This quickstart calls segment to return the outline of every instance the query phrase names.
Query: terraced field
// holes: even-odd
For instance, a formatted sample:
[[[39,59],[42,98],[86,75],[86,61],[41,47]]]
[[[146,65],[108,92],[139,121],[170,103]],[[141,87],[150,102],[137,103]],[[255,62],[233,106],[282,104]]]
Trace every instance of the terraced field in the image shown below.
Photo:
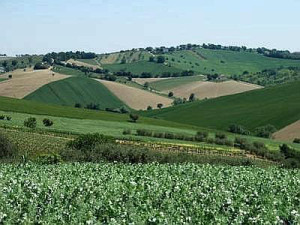
[[[161,103],[165,107],[169,106],[172,104],[173,100],[147,91],[132,87],[122,84],[115,82],[108,81],[102,80],[97,80],[100,82],[104,85],[114,94],[125,103],[130,107],[137,110],[146,110],[149,105],[153,108],[157,108],[157,104]]]
[[[63,105],[68,106],[74,106],[77,102],[83,107],[91,103],[98,105],[100,109],[111,108],[118,108],[126,105],[106,88],[105,86],[98,82],[94,80],[88,78],[76,77],[71,77],[64,80],[51,83],[44,86],[29,95],[24,98],[28,100],[32,100],[44,103],[53,104]]]
[[[12,79],[9,79],[0,83],[0,96],[4,96],[9,97],[18,98],[20,99],[35,91],[44,85],[56,81],[68,78],[69,76],[59,73],[55,73],[48,69],[44,70],[37,70],[27,69],[24,73],[23,69],[19,69],[12,72],[1,75],[0,78],[7,78],[10,73],[12,75]]]

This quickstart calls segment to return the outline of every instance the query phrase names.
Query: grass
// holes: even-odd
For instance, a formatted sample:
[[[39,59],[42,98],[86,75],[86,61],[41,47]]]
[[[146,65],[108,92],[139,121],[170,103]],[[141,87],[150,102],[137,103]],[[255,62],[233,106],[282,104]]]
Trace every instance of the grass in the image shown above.
[[[98,66],[99,65],[96,60],[97,59],[76,59],[76,61],[78,61],[93,65]]]
[[[163,64],[160,64],[152,62],[142,61],[138,61],[140,62],[136,62],[124,64],[109,64],[103,65],[103,69],[108,69],[109,71],[114,72],[122,71],[131,72],[132,74],[139,75],[144,72],[152,73],[154,75],[160,75],[164,73],[165,72],[175,73],[176,72],[181,72],[182,70],[178,68],[170,67],[167,66]]]
[[[198,48],[198,49],[194,51],[188,50],[180,51],[176,51],[173,53],[165,55],[172,67],[178,68],[184,70],[190,69],[200,73],[207,74],[212,74],[216,73],[230,75],[241,74],[245,71],[252,72],[257,72],[262,70],[267,69],[292,66],[300,66],[300,60],[293,60],[272,58],[263,56],[256,53],[244,52],[238,52],[221,50],[217,50],[203,49]]]
[[[0,82],[7,80],[7,78],[0,78]]]
[[[300,119],[300,82],[290,83],[234,95],[221,97],[214,99],[194,102],[181,105],[160,110],[155,110],[141,113],[141,115],[147,116],[203,127],[221,130],[227,130],[230,124],[237,124],[242,125],[253,131],[256,127],[271,124],[280,129]]]
[[[83,77],[87,77],[87,75],[83,72],[77,69],[70,68],[58,65],[55,65],[54,69],[53,67],[53,71],[59,73],[69,75]]]
[[[32,100],[44,103],[72,106],[76,103],[80,103],[83,107],[91,103],[95,104],[99,104],[101,109],[110,108],[117,108],[121,107],[126,104],[120,100],[113,94],[102,84],[94,80],[88,78],[76,77],[71,77],[66,79],[50,83],[40,88],[36,91],[32,93],[24,98],[28,100]]]
[[[122,61],[122,59],[125,59],[127,63],[130,63],[138,61],[147,61],[151,55],[151,54],[146,51],[124,51],[126,52],[122,52],[112,53],[107,55],[105,54],[99,55],[98,61],[102,64],[120,64]]]
[[[152,88],[160,91],[167,90],[183,85],[197,81],[203,81],[205,77],[201,76],[189,76],[187,77],[179,77],[166,79],[153,82],[150,82],[149,84]]]

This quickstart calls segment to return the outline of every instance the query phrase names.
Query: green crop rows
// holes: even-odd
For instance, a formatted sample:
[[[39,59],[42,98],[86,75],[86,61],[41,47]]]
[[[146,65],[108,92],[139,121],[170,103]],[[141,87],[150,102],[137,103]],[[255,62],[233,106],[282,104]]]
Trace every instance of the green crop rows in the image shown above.
[[[108,164],[64,164],[56,166],[41,166],[30,164],[21,166],[1,164],[0,169],[0,187],[1,191],[0,202],[0,224],[146,224],[300,224],[300,209],[300,172],[296,170],[286,170],[273,168],[265,170],[252,167],[213,167],[208,165],[202,166],[192,164],[178,165],[160,165],[156,164],[140,165]]]

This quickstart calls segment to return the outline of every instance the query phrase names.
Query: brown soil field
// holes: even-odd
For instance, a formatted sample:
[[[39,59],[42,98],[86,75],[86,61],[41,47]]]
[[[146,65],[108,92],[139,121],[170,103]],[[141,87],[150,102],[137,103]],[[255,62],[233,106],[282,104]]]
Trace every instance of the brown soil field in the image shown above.
[[[287,126],[273,134],[273,138],[278,140],[287,141],[292,141],[296,138],[300,138],[300,120],[298,120],[298,121]]]
[[[20,69],[1,75],[0,78],[7,78],[10,73],[12,75],[12,79],[5,80],[0,83],[0,96],[3,96],[21,99],[33,92],[39,88],[49,83],[59,80],[64,79],[69,77],[68,75],[64,75],[57,73],[55,73],[49,69],[43,70],[38,70],[28,69],[24,73],[23,69]],[[51,74],[55,74],[54,76]]]
[[[143,90],[115,82],[107,81],[103,80],[95,79],[103,84],[113,93],[120,99],[130,107],[137,110],[145,110],[149,105],[153,108],[157,108],[157,103],[162,103],[164,107],[170,106],[172,104],[173,100],[153,93]]]
[[[132,80],[137,83],[141,85],[143,85],[147,82],[149,83],[162,80],[169,79],[171,78],[133,78]]]
[[[72,59],[69,59],[67,62],[67,63],[74,64],[78,66],[82,66],[91,68],[95,70],[95,69],[100,68],[102,67],[95,65],[93,65],[83,62]]]
[[[188,98],[192,92],[195,94],[196,98],[200,99],[209,98],[213,98],[240,93],[256,89],[263,88],[260,86],[243,82],[231,81],[220,82],[218,83],[214,82],[200,81],[196,81],[198,82],[194,82],[177,87],[163,92],[168,93],[171,91],[173,92],[175,96],[184,98]]]

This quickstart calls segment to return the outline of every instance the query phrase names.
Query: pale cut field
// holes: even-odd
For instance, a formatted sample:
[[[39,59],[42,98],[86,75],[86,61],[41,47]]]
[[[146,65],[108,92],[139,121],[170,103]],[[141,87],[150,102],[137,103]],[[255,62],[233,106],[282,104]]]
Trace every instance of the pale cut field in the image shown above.
[[[28,69],[25,73],[22,68],[2,75],[1,74],[0,78],[7,78],[10,73],[12,75],[12,79],[9,79],[0,83],[0,96],[4,96],[9,97],[21,99],[31,93],[35,91],[39,88],[49,83],[63,79],[67,78],[70,76],[57,73],[55,73],[49,69],[43,70],[38,70]],[[54,76],[51,74],[55,74]]]
[[[277,140],[288,141],[292,141],[296,138],[300,138],[300,120],[298,120],[298,121],[287,126],[273,134],[273,138]]]
[[[195,94],[196,98],[200,99],[209,98],[213,98],[240,93],[248,91],[263,88],[260,86],[243,82],[231,81],[220,82],[218,83],[214,82],[200,81],[195,81],[197,82],[193,82],[173,88],[169,90],[166,90],[163,92],[168,93],[172,91],[176,97],[188,98],[192,92],[193,93]]]
[[[103,64],[113,64],[117,61],[119,54],[120,53],[113,53],[111,54],[110,54],[106,56],[105,55],[101,58],[100,63]]]
[[[91,68],[95,70],[95,69],[100,68],[101,70],[101,67],[97,65],[94,65],[79,61],[73,59],[69,59],[67,62],[67,63],[74,64],[78,66],[82,66]]]
[[[143,85],[147,82],[149,83],[158,81],[167,79],[171,79],[169,78],[133,78],[132,80],[137,83],[141,85]]]
[[[173,100],[153,93],[143,90],[115,82],[107,81],[103,80],[95,79],[105,85],[109,90],[130,107],[137,110],[145,110],[149,105],[153,108],[157,108],[157,103],[162,103],[164,108],[165,107],[169,106],[172,104]]]

